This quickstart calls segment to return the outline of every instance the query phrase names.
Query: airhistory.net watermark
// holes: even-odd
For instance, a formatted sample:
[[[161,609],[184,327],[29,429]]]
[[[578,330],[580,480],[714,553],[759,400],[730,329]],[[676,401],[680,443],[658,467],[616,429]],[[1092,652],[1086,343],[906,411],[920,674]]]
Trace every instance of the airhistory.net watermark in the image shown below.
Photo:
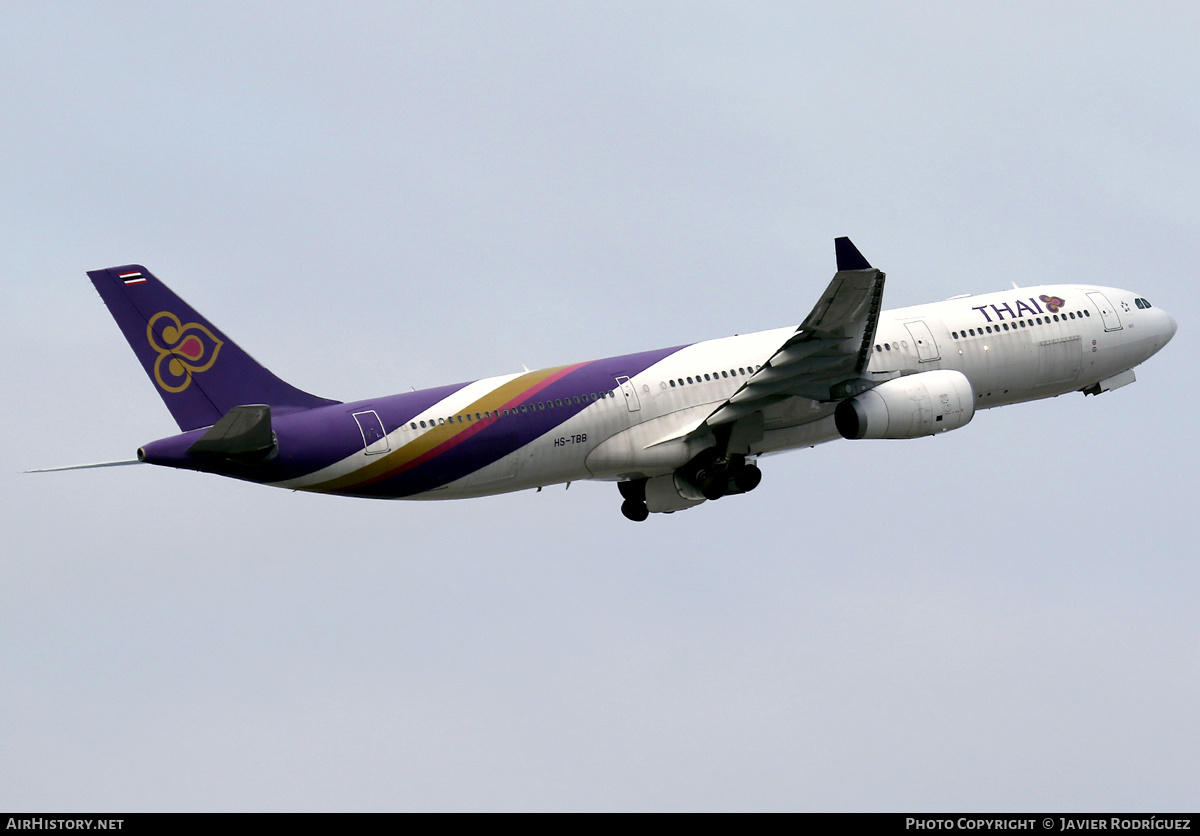
[[[8,817],[5,826],[5,830],[121,830],[125,819],[93,818],[49,818],[38,816],[30,817]]]

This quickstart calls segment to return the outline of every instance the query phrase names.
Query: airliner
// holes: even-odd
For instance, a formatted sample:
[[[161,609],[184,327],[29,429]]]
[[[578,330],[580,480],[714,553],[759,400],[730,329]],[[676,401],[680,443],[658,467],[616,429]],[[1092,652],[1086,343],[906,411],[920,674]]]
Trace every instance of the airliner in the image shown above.
[[[847,237],[834,240],[838,272],[800,325],[344,403],[309,394],[277,378],[139,264],[87,273],[182,432],[141,446],[135,460],[54,469],[146,463],[211,473],[281,488],[367,498],[428,500],[478,497],[585,480],[615,481],[625,518],[638,521],[754,490],[761,481],[760,456],[839,439],[912,439],[960,429],[983,409],[1078,392],[1095,396],[1135,382],[1134,368],[1159,351],[1177,331],[1174,319],[1137,293],[1110,287],[1054,283],[885,311],[882,306],[885,273],[871,266]]]

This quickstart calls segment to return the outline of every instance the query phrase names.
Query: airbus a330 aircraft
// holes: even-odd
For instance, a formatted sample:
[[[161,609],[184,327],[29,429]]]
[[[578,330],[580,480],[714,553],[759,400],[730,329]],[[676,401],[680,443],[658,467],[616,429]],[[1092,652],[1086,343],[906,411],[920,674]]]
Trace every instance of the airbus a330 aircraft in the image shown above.
[[[1159,351],[1177,331],[1172,317],[1131,291],[1087,285],[1045,285],[883,312],[884,273],[872,267],[846,237],[835,241],[838,271],[802,325],[346,403],[315,396],[290,386],[263,367],[141,266],[131,265],[88,273],[183,433],[146,444],[137,451],[137,461],[212,473],[289,489],[385,499],[445,499],[475,497],[588,479],[616,481],[625,517],[637,521],[753,490],[761,479],[757,456],[837,439],[917,438],[956,429],[969,423],[977,410],[1077,391],[1094,395],[1134,382],[1133,368]]]

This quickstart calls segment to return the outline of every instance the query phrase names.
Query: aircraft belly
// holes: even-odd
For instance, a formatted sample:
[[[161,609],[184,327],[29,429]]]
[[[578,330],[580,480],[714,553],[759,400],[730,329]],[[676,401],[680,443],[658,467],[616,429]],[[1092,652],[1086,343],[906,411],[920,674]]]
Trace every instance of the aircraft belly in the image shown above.
[[[589,453],[599,445],[606,428],[623,427],[633,418],[621,398],[593,409],[587,410],[515,450],[497,461],[431,492],[414,498],[449,498],[485,496],[592,478],[584,463]]]
[[[586,468],[592,478],[610,478],[659,475],[669,473],[685,464],[710,442],[702,438],[682,438],[699,424],[723,401],[715,401],[678,410],[629,427],[611,435],[596,446],[585,459]]]

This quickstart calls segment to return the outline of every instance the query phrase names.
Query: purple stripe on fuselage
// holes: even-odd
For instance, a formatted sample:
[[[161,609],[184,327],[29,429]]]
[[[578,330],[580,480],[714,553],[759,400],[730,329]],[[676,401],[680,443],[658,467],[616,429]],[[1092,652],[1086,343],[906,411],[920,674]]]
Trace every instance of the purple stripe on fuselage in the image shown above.
[[[276,460],[281,468],[279,474],[259,479],[267,482],[282,481],[311,473],[363,451],[364,440],[353,414],[371,410],[378,415],[387,434],[406,424],[438,403],[466,387],[469,382],[344,404],[289,416],[275,427],[279,441],[280,453]]]
[[[369,497],[406,497],[445,485],[491,464],[525,446],[592,405],[591,393],[618,391],[617,376],[635,376],[686,345],[591,361],[540,388],[535,387],[515,405],[526,404],[527,411],[496,420],[430,459],[400,473],[370,483],[339,489],[340,494]],[[460,384],[319,408],[272,418],[272,426],[278,440],[279,453],[266,464],[246,465],[188,454],[186,450],[206,432],[206,428],[148,443],[143,448],[146,462],[222,474],[256,482],[281,482],[309,475],[362,452],[365,443],[353,413],[374,410],[379,416],[386,432],[391,433],[470,384]],[[537,410],[537,402],[564,400],[564,406]],[[626,407],[618,392],[616,404]]]
[[[546,386],[520,403],[534,406],[534,410],[498,419],[431,459],[403,472],[365,485],[361,485],[339,491],[350,495],[376,498],[412,496],[453,482],[496,462],[541,437],[597,402],[590,401],[590,393],[613,392],[618,388],[616,377],[633,377],[686,345],[608,358],[587,363]],[[565,401],[562,406],[538,410],[535,404],[560,400]],[[625,410],[624,399],[618,394],[614,404]],[[576,396],[580,397],[580,403],[573,402]]]
[[[252,481],[268,483],[288,480],[310,474],[363,451],[364,439],[352,414],[369,410],[377,412],[388,433],[470,384],[461,383],[441,387],[357,402],[338,404],[280,416],[272,412],[272,428],[278,440],[279,453],[268,462],[251,466],[189,455],[186,450],[206,432],[206,428],[152,442],[143,446],[146,462],[218,473]]]

